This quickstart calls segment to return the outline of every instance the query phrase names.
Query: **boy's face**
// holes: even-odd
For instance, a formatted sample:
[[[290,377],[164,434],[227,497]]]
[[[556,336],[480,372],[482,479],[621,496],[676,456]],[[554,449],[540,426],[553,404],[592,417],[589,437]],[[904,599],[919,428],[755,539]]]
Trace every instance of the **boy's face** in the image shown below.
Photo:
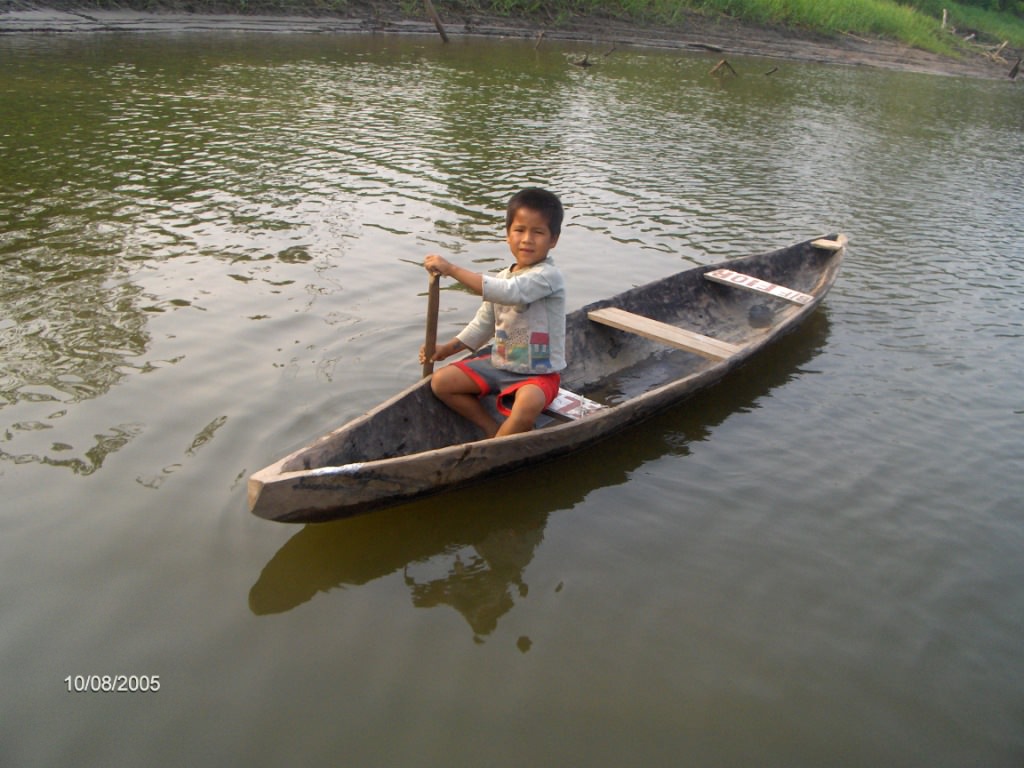
[[[537,264],[547,258],[549,252],[557,243],[558,238],[551,234],[547,218],[539,211],[521,207],[516,212],[507,233],[507,242],[516,262],[517,268],[523,268]]]

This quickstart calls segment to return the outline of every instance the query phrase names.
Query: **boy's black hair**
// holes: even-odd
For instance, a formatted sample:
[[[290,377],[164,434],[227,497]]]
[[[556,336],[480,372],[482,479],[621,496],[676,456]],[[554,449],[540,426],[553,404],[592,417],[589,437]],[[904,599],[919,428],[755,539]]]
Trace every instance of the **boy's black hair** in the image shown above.
[[[561,202],[557,195],[545,189],[530,187],[522,190],[514,195],[509,201],[506,214],[506,232],[510,229],[516,213],[520,208],[527,208],[540,213],[546,217],[552,237],[559,237],[564,216],[564,210]]]

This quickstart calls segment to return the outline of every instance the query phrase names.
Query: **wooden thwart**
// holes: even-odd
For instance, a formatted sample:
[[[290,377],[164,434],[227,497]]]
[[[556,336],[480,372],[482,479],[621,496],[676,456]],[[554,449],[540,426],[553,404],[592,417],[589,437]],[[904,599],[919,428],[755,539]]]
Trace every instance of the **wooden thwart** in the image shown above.
[[[728,269],[717,269],[704,274],[705,278],[714,282],[772,296],[798,304],[805,305],[813,301],[813,296],[793,289],[771,283],[749,275],[738,273]]]
[[[639,315],[614,307],[606,307],[588,312],[588,318],[593,321],[677,347],[713,360],[722,360],[730,357],[742,350],[738,346]]]

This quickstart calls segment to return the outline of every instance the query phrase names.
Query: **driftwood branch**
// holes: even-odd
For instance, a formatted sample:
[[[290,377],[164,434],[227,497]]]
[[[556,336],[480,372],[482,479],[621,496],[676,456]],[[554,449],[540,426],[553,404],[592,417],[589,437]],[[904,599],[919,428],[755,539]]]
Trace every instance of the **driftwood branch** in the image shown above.
[[[448,43],[449,39],[442,22],[433,4],[432,0],[425,0],[425,5],[427,13],[433,22],[444,43]]]
[[[714,75],[718,74],[720,70],[731,72],[733,76],[738,76],[738,74],[725,58],[721,60],[711,69],[708,75]]]
[[[1009,62],[1001,55],[1003,51],[1007,46],[1009,41],[1004,41],[1002,44],[988,51],[984,52],[984,55],[994,63],[1001,64],[1005,64]]]

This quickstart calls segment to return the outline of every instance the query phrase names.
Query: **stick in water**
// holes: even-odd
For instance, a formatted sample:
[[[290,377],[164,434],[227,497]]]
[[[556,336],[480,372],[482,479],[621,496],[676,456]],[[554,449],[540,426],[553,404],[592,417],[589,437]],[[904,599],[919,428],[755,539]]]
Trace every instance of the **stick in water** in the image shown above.
[[[429,278],[427,319],[424,349],[425,355],[422,372],[423,378],[431,375],[433,371],[433,363],[432,359],[435,353],[436,347],[439,306],[440,275],[432,271]]]
[[[449,40],[441,20],[431,0],[425,0],[425,4],[428,15],[434,23],[434,24],[444,43],[448,43]]]

